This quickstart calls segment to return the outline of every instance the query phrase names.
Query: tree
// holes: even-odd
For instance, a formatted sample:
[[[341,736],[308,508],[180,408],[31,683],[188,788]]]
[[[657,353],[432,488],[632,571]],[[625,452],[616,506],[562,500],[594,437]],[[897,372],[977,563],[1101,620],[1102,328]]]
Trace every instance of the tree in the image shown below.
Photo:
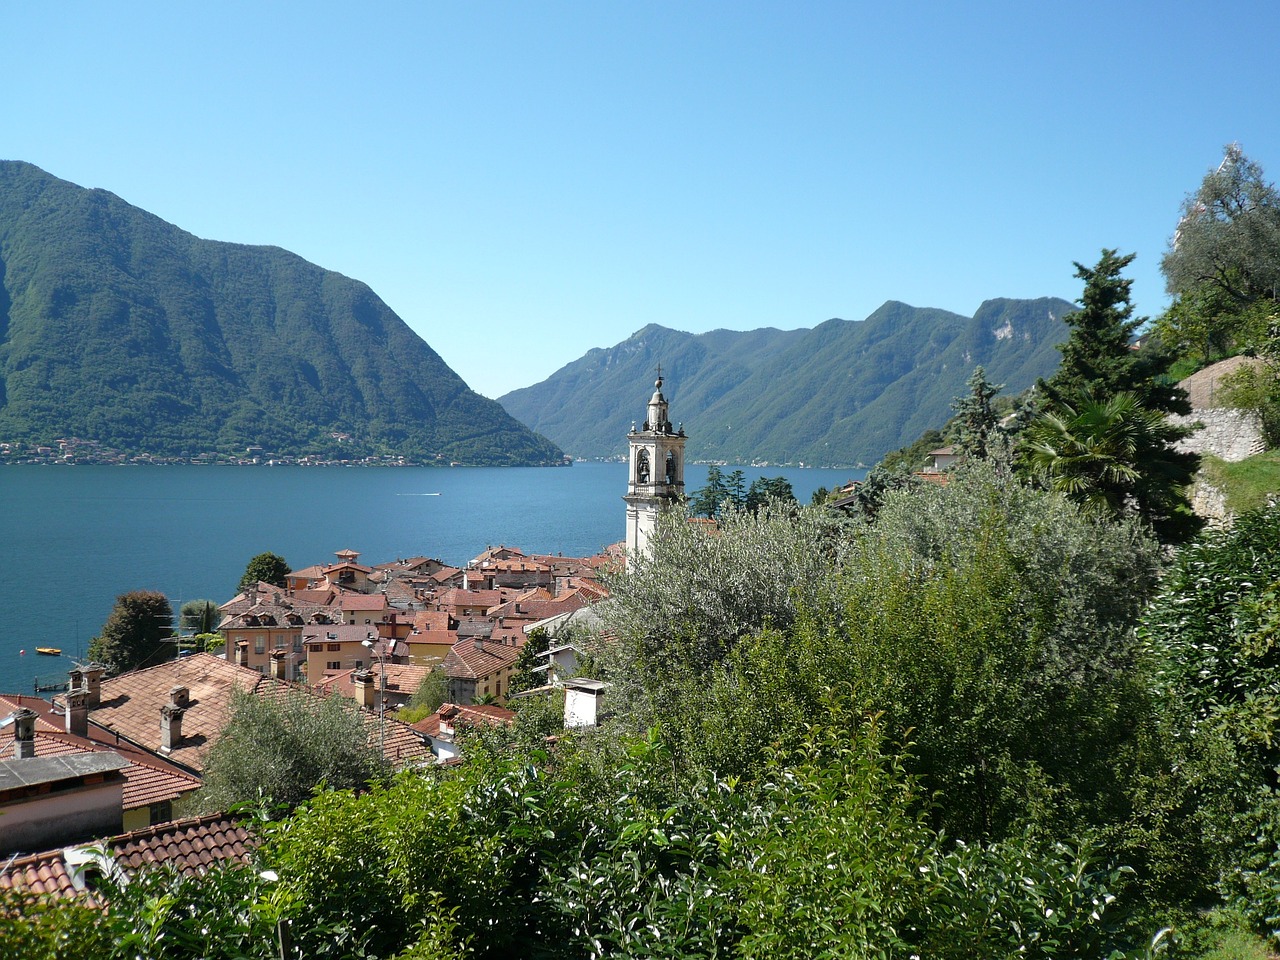
[[[705,486],[694,491],[689,501],[689,510],[692,515],[713,518],[718,515],[725,500],[729,498],[729,492],[722,472],[717,465],[712,464],[708,469],[707,482]]]
[[[1164,413],[1186,414],[1191,411],[1185,393],[1161,379],[1162,370],[1154,369],[1151,359],[1132,349],[1132,340],[1145,318],[1133,318],[1133,307],[1129,299],[1132,280],[1122,277],[1121,272],[1134,258],[1134,254],[1121,256],[1114,250],[1104,249],[1096,266],[1091,268],[1075,262],[1076,277],[1085,282],[1079,310],[1064,317],[1071,331],[1068,341],[1060,345],[1062,360],[1056,374],[1039,385],[1050,403],[1065,401],[1076,403],[1091,399],[1103,401],[1120,392],[1131,392],[1143,406]]]
[[[249,562],[237,588],[237,592],[244,592],[252,589],[260,581],[280,587],[285,587],[285,579],[290,570],[290,565],[281,557],[269,551],[254,556]]]
[[[105,664],[112,673],[121,673],[157,664],[175,655],[172,624],[173,618],[171,605],[163,593],[140,589],[118,596],[112,611],[98,636],[91,640],[88,652],[89,658]]]
[[[195,634],[210,634],[216,631],[220,618],[219,607],[213,600],[191,600],[183,604],[180,610],[179,629]]]
[[[1198,190],[1184,200],[1180,222],[1160,265],[1170,294],[1181,297],[1206,285],[1217,289],[1239,305],[1280,298],[1280,197],[1274,185],[1265,180],[1261,167],[1246,157],[1238,144],[1230,144],[1219,167],[1206,175]]]
[[[283,689],[270,695],[256,695],[237,690],[233,694],[230,719],[208,753],[199,803],[206,810],[225,810],[238,803],[259,802],[264,798],[291,808],[305,801],[319,784],[335,789],[360,788],[388,773],[387,765],[378,748],[376,731],[354,703],[338,694],[323,699],[298,689]]]
[[[422,682],[406,704],[397,713],[397,719],[406,723],[414,723],[437,711],[447,698],[448,677],[438,664],[427,673]]]
[[[1174,797],[1148,806],[1183,811],[1183,819],[1170,830],[1175,848],[1183,849],[1183,869],[1219,891],[1263,929],[1275,930],[1275,908],[1280,892],[1275,852],[1280,848],[1280,801],[1276,774],[1280,756],[1280,505],[1239,516],[1232,528],[1214,532],[1180,550],[1160,593],[1148,609],[1139,632],[1165,712],[1163,720],[1174,754],[1170,766],[1179,773],[1171,786]]]
[[[1120,273],[1134,259],[1106,249],[1093,269],[1076,263],[1077,276],[1085,281],[1080,310],[1065,318],[1072,331],[1067,342],[1061,345],[1062,364],[1050,380],[1041,384],[1046,401],[1039,418],[1023,433],[1022,468],[1054,484],[1080,502],[1106,506],[1114,515],[1133,511],[1147,521],[1165,542],[1184,542],[1200,528],[1185,494],[1199,463],[1198,455],[1175,450],[1175,443],[1191,433],[1191,428],[1172,425],[1164,414],[1191,412],[1186,393],[1168,380],[1159,368],[1163,359],[1131,350],[1131,338],[1141,321],[1133,319],[1129,295],[1131,282]]]
[[[744,506],[747,511],[754,513],[758,512],[766,503],[775,502],[785,506],[795,504],[796,500],[792,486],[789,480],[782,476],[771,478],[758,478],[753,480],[747,491]]]
[[[1192,482],[1199,456],[1174,449],[1174,443],[1183,434],[1180,428],[1170,426],[1162,415],[1141,407],[1130,393],[1119,393],[1105,402],[1087,401],[1076,407],[1065,401],[1032,422],[1022,436],[1022,460],[1029,473],[1092,511],[1118,518],[1131,511],[1142,517],[1165,542],[1184,542],[1200,528],[1191,511],[1182,490]]]
[[[998,428],[998,421],[992,407],[992,400],[1003,389],[1003,385],[993,385],[987,381],[983,367],[977,366],[968,382],[969,395],[953,402],[952,409],[956,411],[960,432],[958,445],[961,455],[970,459],[987,459]]]
[[[515,660],[508,693],[512,695],[542,685],[546,682],[545,672],[541,674],[532,672],[542,661],[542,655],[550,648],[552,637],[544,627],[538,627],[529,633]]]

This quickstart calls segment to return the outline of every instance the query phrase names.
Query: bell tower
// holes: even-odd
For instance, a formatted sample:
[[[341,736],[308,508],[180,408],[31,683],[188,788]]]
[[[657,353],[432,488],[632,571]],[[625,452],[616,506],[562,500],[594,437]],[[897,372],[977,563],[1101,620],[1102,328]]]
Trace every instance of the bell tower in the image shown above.
[[[659,514],[665,509],[682,501],[684,494],[684,448],[686,437],[683,428],[674,430],[670,421],[667,401],[662,392],[663,379],[660,365],[654,391],[647,405],[647,419],[639,430],[634,423],[628,435],[629,451],[628,492],[623,498],[627,505],[626,542],[627,569],[631,569],[635,557],[649,553],[651,540],[655,532]]]

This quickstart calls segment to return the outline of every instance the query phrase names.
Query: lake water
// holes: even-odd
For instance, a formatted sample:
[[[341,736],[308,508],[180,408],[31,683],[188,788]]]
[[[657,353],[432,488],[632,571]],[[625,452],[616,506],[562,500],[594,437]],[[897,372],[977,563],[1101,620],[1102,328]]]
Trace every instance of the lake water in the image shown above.
[[[65,671],[103,625],[118,594],[142,588],[165,592],[176,610],[190,599],[230,600],[250,557],[267,550],[281,555],[295,568],[330,562],[337,550],[353,549],[370,565],[412,556],[431,556],[459,566],[491,545],[506,544],[530,552],[588,555],[625,538],[625,463],[580,463],[568,468],[407,468],[4,466],[0,473],[0,692],[30,693],[35,677],[65,680]],[[836,487],[866,471],[743,467],[746,478],[786,475],[801,502],[808,502],[815,489]],[[690,463],[684,481],[689,492],[705,485],[707,467]],[[62,658],[35,655],[37,645],[62,648]]]

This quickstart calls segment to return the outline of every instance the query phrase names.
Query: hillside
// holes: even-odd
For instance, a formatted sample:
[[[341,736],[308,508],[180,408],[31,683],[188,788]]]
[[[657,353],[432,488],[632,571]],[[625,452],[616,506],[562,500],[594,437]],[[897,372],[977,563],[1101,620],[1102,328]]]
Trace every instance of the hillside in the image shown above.
[[[510,417],[498,404],[472,392],[441,358],[364,284],[314,265],[283,249],[202,240],[102,190],[84,189],[22,162],[0,161],[0,442],[45,443],[68,436],[87,439],[131,453],[189,456],[210,452],[239,453],[254,445],[271,454],[346,459],[382,454],[426,463],[535,464],[559,461],[560,450]]]
[[[696,336],[651,324],[612,348],[592,350],[539,384],[509,393],[499,400],[510,413],[579,458],[611,457],[625,453],[627,429],[642,412],[656,365],[662,365],[673,416],[686,425],[690,458],[740,463],[758,461],[835,466],[871,463],[949,418],[951,401],[962,394],[974,366],[984,365],[989,379],[1017,393],[1053,371],[1059,360],[1056,345],[1067,337],[1062,317],[1076,307],[1063,299],[1043,298],[1034,300],[997,299],[984,302],[972,318],[890,301],[860,323],[834,319],[807,330],[714,331]]]

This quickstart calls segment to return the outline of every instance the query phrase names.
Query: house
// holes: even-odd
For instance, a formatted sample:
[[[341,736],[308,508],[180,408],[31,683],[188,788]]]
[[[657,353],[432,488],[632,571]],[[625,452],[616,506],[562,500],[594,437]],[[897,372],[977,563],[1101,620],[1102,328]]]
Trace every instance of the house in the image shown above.
[[[397,710],[408,703],[431,671],[431,666],[382,662],[374,659],[368,668],[357,668],[326,676],[314,686],[316,692],[326,695],[332,692],[338,692],[372,711],[379,711],[385,701],[385,710]]]
[[[233,693],[237,689],[258,697],[280,696],[289,691],[310,692],[310,688],[228,663],[209,654],[198,654],[101,681],[100,706],[90,710],[90,721],[198,775],[202,772],[206,754],[230,718]],[[381,743],[386,759],[398,767],[430,753],[424,740],[406,725],[385,717],[385,723],[375,711],[361,710],[371,743]]]
[[[447,695],[451,702],[468,704],[478,699],[492,697],[502,704],[510,691],[510,682],[519,650],[516,646],[486,642],[480,635],[470,639],[460,639],[451,649],[440,666],[448,678]]]
[[[465,705],[454,703],[445,703],[436,712],[413,725],[413,729],[427,737],[431,746],[431,753],[440,764],[457,758],[460,753],[460,737],[467,729],[486,725],[490,726],[509,725],[514,721],[515,713],[507,708],[495,705]]]
[[[343,612],[335,605],[316,603],[300,597],[283,594],[277,589],[265,595],[242,595],[220,607],[223,617],[218,629],[225,636],[228,657],[239,665],[266,674],[270,668],[272,654],[283,651],[288,659],[287,679],[296,680],[303,676],[305,659],[303,633],[305,627],[342,622]]]
[[[306,654],[305,675],[313,685],[334,674],[362,668],[373,660],[369,643],[377,644],[380,640],[377,630],[365,625],[326,625],[322,624],[305,627],[301,635]]]
[[[10,714],[5,723],[13,728],[13,759],[0,761],[0,855],[38,849],[119,831],[122,821],[124,780],[121,770],[129,762],[111,751],[92,751],[37,757],[35,750],[36,712],[22,707]]]
[[[0,889],[15,890],[42,897],[93,897],[94,875],[114,874],[127,880],[145,867],[156,865],[168,867],[185,876],[200,876],[222,863],[249,863],[257,840],[245,824],[224,814],[215,814],[163,823],[134,831],[96,834],[107,839],[77,847],[61,846],[0,863]]]
[[[88,696],[83,681],[84,667],[73,670],[69,692],[53,702],[34,696],[0,695],[0,712],[9,713],[24,709],[36,714],[34,729],[34,756],[38,758],[91,753],[110,753],[120,756],[127,764],[120,769],[124,780],[121,807],[111,832],[128,831],[171,819],[174,804],[200,787],[199,779],[181,768],[127,741],[121,740],[88,720]],[[101,671],[101,667],[89,666],[89,670]],[[0,817],[0,835],[3,831],[3,821]]]

